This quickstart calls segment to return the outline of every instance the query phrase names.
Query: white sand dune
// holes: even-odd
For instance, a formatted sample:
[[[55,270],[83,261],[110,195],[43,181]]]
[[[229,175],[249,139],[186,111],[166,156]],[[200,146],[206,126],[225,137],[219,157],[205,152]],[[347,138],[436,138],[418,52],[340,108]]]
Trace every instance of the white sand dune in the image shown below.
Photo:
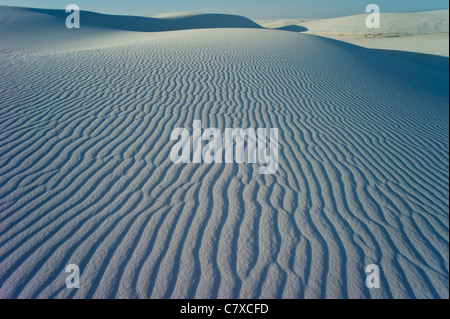
[[[58,48],[62,50],[75,49],[91,48],[96,45],[102,47],[136,40],[133,33],[123,31],[154,32],[169,31],[191,29],[220,28],[262,28],[258,24],[244,17],[231,15],[221,14],[183,13],[161,15],[157,17],[143,17],[108,15],[91,12],[81,11],[81,18],[84,27],[76,30],[64,28],[66,18],[68,14],[63,10],[38,9],[9,7],[3,6],[0,18],[1,32],[0,39],[3,49],[27,50],[38,49],[42,51],[53,50]]]
[[[136,32],[107,28],[109,16],[104,16],[103,25],[84,26],[79,30],[66,30],[61,18],[40,12],[0,7],[0,298],[449,298],[449,114],[448,73],[377,51],[311,35],[251,28],[225,28],[163,32]],[[259,175],[258,164],[173,164],[170,159],[170,132],[177,127],[190,128],[194,119],[202,120],[203,127],[279,128],[279,169],[276,175]],[[365,267],[371,263],[381,266],[381,289],[367,289]],[[66,289],[67,264],[78,264],[81,271],[80,289]]]
[[[241,16],[221,14],[185,13],[178,13],[161,15],[154,17],[126,16],[111,15],[101,14],[93,12],[83,11],[82,14],[83,24],[91,26],[97,26],[121,30],[145,32],[155,32],[193,29],[216,28],[262,28],[251,20]],[[60,10],[38,9],[27,9],[32,12],[53,16],[62,20],[66,20],[67,12]],[[10,8],[14,10],[14,7]]]
[[[256,22],[266,28],[279,29],[290,27],[286,30],[296,31],[293,26],[300,26],[304,29],[297,29],[298,32],[303,32],[335,39],[368,48],[396,50],[438,55],[449,57],[449,10],[439,10],[435,11],[398,13],[390,13],[382,12],[380,20],[380,29],[367,29],[365,22],[369,13],[358,15],[327,19],[292,19],[288,20],[284,19],[274,20],[256,20]]]
[[[355,33],[368,34],[373,33],[380,34],[424,34],[449,33],[449,10],[439,10],[435,11],[398,13],[392,13],[382,12],[380,18],[380,29],[367,29],[365,21],[369,13],[365,14],[336,18],[308,21],[303,23],[303,26],[307,28],[311,32],[342,33]]]

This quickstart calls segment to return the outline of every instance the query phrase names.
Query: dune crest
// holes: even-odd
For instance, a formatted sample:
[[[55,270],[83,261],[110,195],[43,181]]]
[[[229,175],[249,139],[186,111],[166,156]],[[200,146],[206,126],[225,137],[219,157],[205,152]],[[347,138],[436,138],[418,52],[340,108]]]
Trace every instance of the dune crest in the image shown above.
[[[204,13],[190,14],[168,14],[157,17],[124,16],[116,15],[103,14],[81,10],[80,13],[83,24],[92,26],[108,28],[120,30],[144,32],[152,32],[171,31],[193,29],[218,28],[262,28],[259,25],[251,20],[241,16],[225,14],[208,14]],[[57,18],[65,20],[68,14],[63,10],[39,9],[25,9],[27,10],[41,14],[49,15]]]

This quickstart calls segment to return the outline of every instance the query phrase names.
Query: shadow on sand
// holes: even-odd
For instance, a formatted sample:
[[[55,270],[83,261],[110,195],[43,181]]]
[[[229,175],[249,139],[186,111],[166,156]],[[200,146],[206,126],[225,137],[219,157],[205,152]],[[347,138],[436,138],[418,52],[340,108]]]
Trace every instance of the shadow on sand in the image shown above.
[[[353,44],[329,38],[313,35],[305,34],[302,36],[309,36],[318,37],[327,42],[332,42],[336,47],[346,51],[350,54],[355,57],[355,61],[366,61],[366,65],[378,71],[383,70],[390,70],[386,75],[397,80],[405,85],[409,85],[417,90],[423,90],[432,92],[448,99],[449,95],[449,58],[440,56],[418,53],[402,51],[366,48]]]
[[[397,57],[410,62],[434,69],[442,72],[449,73],[449,58],[447,57],[428,54],[411,52],[393,50],[377,49],[372,49],[375,51],[383,52]]]
[[[309,30],[305,27],[297,25],[289,25],[282,27],[274,29],[277,30],[286,31],[297,32],[304,32]]]

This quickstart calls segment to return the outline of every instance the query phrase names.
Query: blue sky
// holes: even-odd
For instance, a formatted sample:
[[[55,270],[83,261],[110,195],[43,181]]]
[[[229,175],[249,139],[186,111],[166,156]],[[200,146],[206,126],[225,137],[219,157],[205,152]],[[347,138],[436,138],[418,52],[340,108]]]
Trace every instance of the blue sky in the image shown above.
[[[66,4],[74,3],[80,6],[80,10],[85,10],[115,14],[146,15],[177,11],[208,12],[238,14],[255,19],[286,18],[326,18],[365,13],[365,7],[372,3],[379,5],[382,12],[392,12],[423,11],[449,8],[449,0],[369,0],[365,1],[359,0],[160,0],[156,1],[150,0],[70,0],[63,1],[59,0],[0,0],[0,5],[6,5],[42,8],[65,8]]]

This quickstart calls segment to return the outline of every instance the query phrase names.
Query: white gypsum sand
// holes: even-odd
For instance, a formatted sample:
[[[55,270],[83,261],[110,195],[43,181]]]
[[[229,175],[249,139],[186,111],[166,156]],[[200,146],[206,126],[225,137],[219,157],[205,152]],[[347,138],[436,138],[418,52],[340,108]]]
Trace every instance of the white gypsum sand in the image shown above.
[[[255,20],[264,27],[275,29],[290,26],[300,26],[308,30],[301,30],[307,33],[335,39],[368,48],[404,51],[427,54],[431,54],[449,57],[449,10],[436,10],[438,11],[395,13],[391,13],[381,12],[379,29],[368,29],[365,23],[369,13],[365,14],[344,17],[325,19],[289,19],[267,20]]]
[[[254,28],[243,18],[232,18],[228,29],[224,15],[219,28],[155,32],[125,31],[131,28],[167,27],[170,21],[121,19],[103,15],[93,26],[88,18],[79,30],[67,30],[62,19],[50,12],[0,7],[0,298],[449,298],[449,154],[448,73],[376,51],[316,36]],[[173,164],[170,158],[170,131],[181,126],[191,131],[193,120],[201,120],[203,128],[279,128],[279,166],[276,175],[259,175],[259,164]],[[382,289],[367,289],[365,269],[370,263],[380,266]],[[70,264],[77,264],[81,270],[80,289],[67,289],[65,267]],[[202,27],[200,14],[190,25]],[[181,28],[180,20],[176,23],[169,26]]]

